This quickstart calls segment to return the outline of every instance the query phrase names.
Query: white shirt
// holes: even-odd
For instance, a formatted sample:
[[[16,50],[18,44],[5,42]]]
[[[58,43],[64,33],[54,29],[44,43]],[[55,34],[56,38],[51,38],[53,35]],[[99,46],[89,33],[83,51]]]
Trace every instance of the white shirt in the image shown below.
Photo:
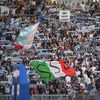
[[[85,11],[85,4],[81,4],[82,10]]]
[[[84,67],[86,66],[82,67],[82,69],[83,75],[86,70],[86,67]]]
[[[96,69],[96,67],[91,67],[92,71],[94,72]]]
[[[78,76],[82,73],[79,71],[77,71],[76,74]]]
[[[84,80],[86,84],[90,84],[91,82],[90,78],[88,78],[88,77],[85,73],[84,75],[84,79],[86,80]]]
[[[92,83],[91,82],[90,78],[85,78],[85,82],[88,84]]]
[[[71,77],[67,76],[65,78],[66,82],[70,82],[71,81]]]

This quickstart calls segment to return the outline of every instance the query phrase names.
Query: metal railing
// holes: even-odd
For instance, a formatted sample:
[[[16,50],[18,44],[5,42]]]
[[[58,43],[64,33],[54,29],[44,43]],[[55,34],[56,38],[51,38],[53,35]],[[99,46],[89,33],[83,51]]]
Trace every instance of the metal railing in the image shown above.
[[[31,96],[31,100],[100,100],[100,94],[90,95],[78,95],[80,94],[76,95],[64,95],[58,94],[60,95],[45,95],[41,94],[43,95],[33,95]],[[0,100],[12,100],[12,96],[10,95],[0,95]]]
[[[100,100],[100,94],[95,94],[97,95],[33,95],[31,96],[31,100]]]
[[[10,95],[0,95],[0,100],[12,100],[12,96]]]

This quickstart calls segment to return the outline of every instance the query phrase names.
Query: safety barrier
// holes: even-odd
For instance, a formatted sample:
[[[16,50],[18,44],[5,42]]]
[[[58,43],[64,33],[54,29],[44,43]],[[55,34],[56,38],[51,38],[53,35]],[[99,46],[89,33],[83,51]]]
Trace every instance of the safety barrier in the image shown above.
[[[0,100],[12,100],[12,96],[10,95],[0,95]]]
[[[64,95],[58,94],[60,95],[45,95],[41,94],[43,95],[33,95],[31,96],[31,100],[100,100],[100,94],[90,95],[78,95],[80,94],[76,95]],[[10,95],[0,95],[0,100],[12,100],[12,96]]]
[[[31,100],[100,100],[100,94],[95,94],[97,95],[32,95]]]

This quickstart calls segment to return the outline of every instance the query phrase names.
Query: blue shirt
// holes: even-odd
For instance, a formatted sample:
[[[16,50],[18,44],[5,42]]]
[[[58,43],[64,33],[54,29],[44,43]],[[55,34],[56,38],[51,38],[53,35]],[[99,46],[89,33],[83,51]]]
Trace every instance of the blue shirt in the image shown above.
[[[10,87],[5,87],[5,93],[10,93]]]

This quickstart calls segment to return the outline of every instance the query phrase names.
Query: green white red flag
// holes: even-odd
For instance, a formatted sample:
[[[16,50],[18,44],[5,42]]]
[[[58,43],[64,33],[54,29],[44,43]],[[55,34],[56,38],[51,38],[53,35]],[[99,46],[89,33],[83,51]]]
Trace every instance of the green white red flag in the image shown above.
[[[46,84],[47,84],[56,78],[63,77],[67,75],[70,76],[72,76],[76,74],[76,71],[72,68],[70,68],[70,66],[66,64],[62,61],[52,61],[48,62],[50,61],[46,62],[32,61],[29,63],[31,64],[33,69],[36,70],[36,71],[44,81]]]

